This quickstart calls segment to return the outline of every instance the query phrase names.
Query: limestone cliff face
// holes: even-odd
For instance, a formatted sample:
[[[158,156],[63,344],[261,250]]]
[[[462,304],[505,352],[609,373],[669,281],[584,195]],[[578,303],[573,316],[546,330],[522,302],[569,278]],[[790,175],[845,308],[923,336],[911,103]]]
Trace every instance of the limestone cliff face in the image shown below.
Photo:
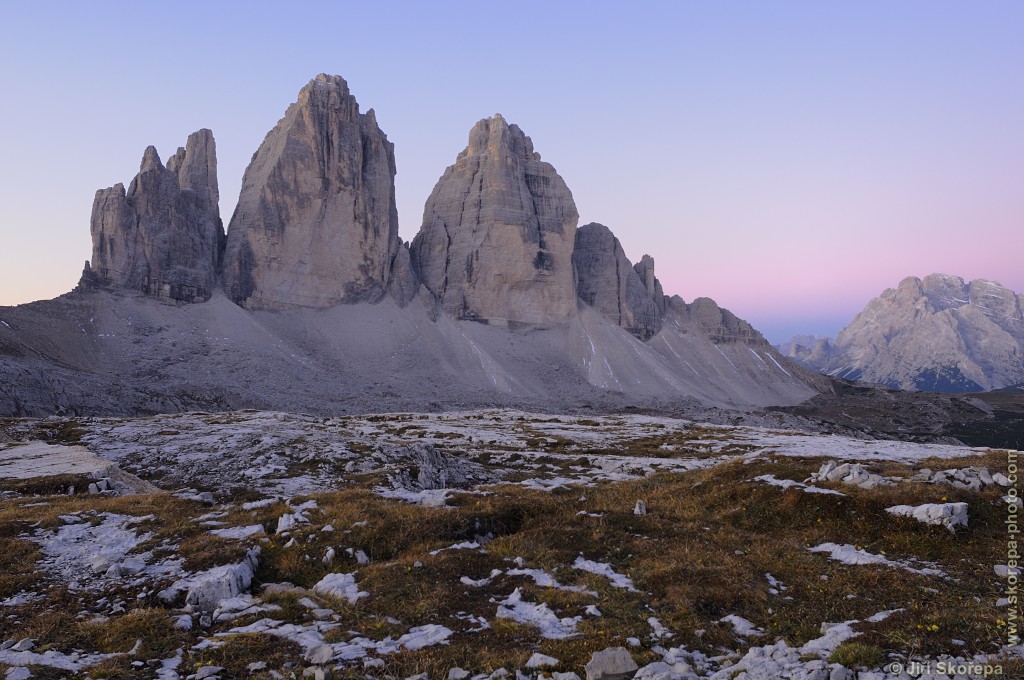
[[[208,300],[216,284],[218,262],[225,234],[219,214],[215,142],[211,131],[204,129],[190,135],[184,148],[179,148],[165,168],[153,146],[146,148],[139,172],[126,191],[122,184],[98,191],[94,200],[91,222],[93,251],[82,280],[84,286],[105,286],[139,291],[155,297],[190,302]]]
[[[576,271],[577,294],[582,301],[598,310],[608,319],[643,340],[649,339],[661,329],[666,300],[660,282],[654,277],[654,260],[646,254],[635,267],[629,262],[619,241],[607,226],[592,222],[577,229],[572,260]]]
[[[728,310],[719,306],[714,300],[704,297],[697,298],[691,303],[687,304],[677,296],[673,296],[667,301],[671,315],[685,320],[694,325],[699,332],[705,335],[715,344],[739,343],[768,348],[769,344],[757,330],[746,321],[736,316]]]
[[[497,325],[520,324],[557,324],[569,320],[577,310],[573,280],[572,255],[578,214],[569,188],[551,165],[541,161],[530,139],[515,125],[510,125],[499,115],[479,121],[470,132],[468,145],[438,181],[425,206],[423,224],[413,242],[411,252],[413,268],[424,285],[439,299],[444,310],[458,318],[476,320]]]
[[[901,389],[955,392],[995,389],[1024,381],[1024,297],[994,282],[982,280],[966,282],[959,277],[933,273],[923,279],[909,277],[871,301],[838,335],[834,343],[817,343],[812,351],[791,351],[792,356],[810,367],[841,377],[877,383]]]
[[[298,99],[265,138],[245,172],[239,202],[229,226],[224,265],[224,288],[231,299],[248,308],[326,307],[344,303],[379,300],[389,288],[392,265],[401,247],[394,193],[395,162],[393,145],[379,128],[372,109],[363,115],[343,78],[320,74],[300,91]],[[403,281],[400,290],[406,292],[415,282]]]

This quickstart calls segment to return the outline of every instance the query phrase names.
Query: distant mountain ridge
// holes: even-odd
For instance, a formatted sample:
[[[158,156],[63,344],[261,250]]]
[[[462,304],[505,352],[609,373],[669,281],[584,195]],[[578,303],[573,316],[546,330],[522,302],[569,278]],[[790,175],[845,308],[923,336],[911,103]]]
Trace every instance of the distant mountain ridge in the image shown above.
[[[836,377],[875,383],[898,389],[944,392],[969,392],[1005,388],[1024,381],[1024,297],[996,282],[980,279],[965,282],[961,277],[933,273],[923,279],[909,277],[871,301],[834,339],[799,336],[777,347],[783,354],[804,366]]]

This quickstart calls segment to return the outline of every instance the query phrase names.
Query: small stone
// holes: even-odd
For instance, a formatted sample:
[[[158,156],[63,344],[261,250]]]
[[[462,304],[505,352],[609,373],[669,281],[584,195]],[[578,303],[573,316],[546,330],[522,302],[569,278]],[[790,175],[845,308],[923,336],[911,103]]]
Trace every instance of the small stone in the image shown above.
[[[659,661],[647,665],[642,668],[633,676],[634,680],[671,680],[675,677],[674,668],[663,661]]]
[[[259,661],[247,664],[247,670],[251,673],[263,670],[267,668],[267,663],[264,661]]]
[[[24,638],[11,647],[12,650],[16,652],[28,651],[32,649],[35,645],[35,641],[30,638]]]
[[[459,667],[453,667],[455,668],[450,668],[447,674],[447,680],[463,680],[470,676],[470,672]]]
[[[332,680],[332,673],[330,669],[317,666],[311,666],[304,669],[302,676],[304,678],[310,678],[313,680]]]
[[[330,663],[334,657],[334,649],[329,645],[320,645],[310,649],[305,653],[303,658],[310,663],[317,665],[322,665]]]
[[[623,647],[614,647],[593,653],[590,661],[585,665],[586,680],[628,680],[638,668],[627,649]]]
[[[12,638],[3,642],[0,646],[0,650],[6,650],[12,648],[18,641]]]
[[[99,489],[97,484],[95,483],[90,483],[88,487],[88,493],[92,495],[98,494],[99,493]]]
[[[204,666],[198,669],[195,675],[196,680],[203,680],[206,678],[210,678],[218,675],[225,670],[223,667],[215,666]]]
[[[997,484],[1004,487],[1010,487],[1011,483],[1007,476],[1001,473],[996,473],[992,475],[993,481]]]
[[[526,664],[526,668],[539,668],[549,666],[554,666],[558,664],[559,660],[553,657],[538,653],[534,653],[529,659]]]
[[[634,507],[633,514],[639,516],[643,516],[647,514],[647,507],[645,501],[641,500],[637,500]]]
[[[22,667],[10,667],[7,671],[4,677],[7,680],[27,680],[32,677],[32,673],[28,668]]]

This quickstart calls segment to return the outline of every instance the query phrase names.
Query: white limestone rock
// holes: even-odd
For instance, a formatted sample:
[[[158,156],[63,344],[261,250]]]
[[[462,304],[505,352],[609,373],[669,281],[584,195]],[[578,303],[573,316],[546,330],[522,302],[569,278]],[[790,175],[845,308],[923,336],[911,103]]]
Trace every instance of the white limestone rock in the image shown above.
[[[423,223],[411,246],[412,265],[423,284],[439,299],[443,308],[452,315],[496,325],[546,325],[564,323],[577,311],[571,260],[578,214],[569,188],[551,165],[541,161],[530,140],[517,125],[510,125],[499,115],[479,121],[470,132],[468,145],[438,181],[425,206]]]
[[[910,517],[922,523],[944,526],[953,531],[956,526],[968,526],[968,504],[964,502],[951,503],[937,504],[931,503],[917,506],[899,505],[886,508],[887,513],[897,516]]]
[[[594,653],[585,667],[586,680],[625,680],[631,677],[639,668],[625,647],[613,647]]]
[[[235,597],[249,590],[258,562],[260,547],[255,547],[247,552],[246,557],[240,563],[218,566],[197,574],[181,579],[159,593],[160,599],[168,603],[172,603],[185,591],[185,603],[191,610],[206,613],[213,612],[221,601]]]

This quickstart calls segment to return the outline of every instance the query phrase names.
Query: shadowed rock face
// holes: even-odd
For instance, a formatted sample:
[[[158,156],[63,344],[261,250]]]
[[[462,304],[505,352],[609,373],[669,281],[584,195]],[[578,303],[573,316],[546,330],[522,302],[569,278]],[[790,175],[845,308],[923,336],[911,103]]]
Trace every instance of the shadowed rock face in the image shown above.
[[[654,260],[646,254],[635,267],[628,260],[619,241],[606,226],[593,222],[577,229],[572,259],[576,273],[577,293],[581,300],[599,311],[608,319],[643,340],[649,339],[661,329],[666,303],[661,284],[654,276]]]
[[[423,224],[412,245],[412,264],[420,280],[441,302],[444,309],[457,317],[495,324],[552,324],[566,322],[576,311],[571,258],[578,214],[569,188],[551,165],[541,161],[530,139],[518,127],[497,116],[479,121],[470,132],[468,145],[441,177],[425,205]]]
[[[238,206],[231,220],[224,266],[224,285],[229,298],[248,308],[326,307],[344,303],[380,300],[388,289],[392,265],[401,248],[394,194],[395,163],[393,145],[379,128],[372,109],[363,115],[343,78],[320,74],[300,91],[298,99],[260,145],[244,175]],[[415,283],[405,280],[399,290],[405,293]]]
[[[212,131],[204,129],[190,135],[185,148],[179,148],[164,167],[153,146],[146,148],[139,172],[126,191],[122,184],[96,192],[91,221],[93,251],[82,280],[84,286],[105,286],[139,291],[154,297],[192,302],[208,300],[216,283],[217,268],[224,238],[223,226],[219,215],[215,144]]]

